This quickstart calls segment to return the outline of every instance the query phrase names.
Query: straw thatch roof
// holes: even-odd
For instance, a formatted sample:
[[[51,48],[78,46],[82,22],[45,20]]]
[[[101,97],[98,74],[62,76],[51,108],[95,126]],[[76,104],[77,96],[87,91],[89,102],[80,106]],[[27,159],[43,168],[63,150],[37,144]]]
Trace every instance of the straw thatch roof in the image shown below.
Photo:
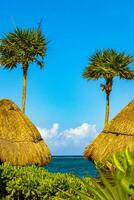
[[[45,165],[50,161],[51,157],[50,152],[47,146],[44,142],[38,130],[37,129],[28,118],[18,107],[18,106],[11,101],[7,99],[2,99],[4,100],[0,100],[0,162],[8,162],[14,165],[21,165],[30,164]]]
[[[119,112],[116,117],[114,117],[106,127],[96,138],[85,150],[84,155],[87,158],[93,160],[106,160],[112,153],[117,152],[123,151],[127,148],[131,149],[129,150],[134,150],[134,100],[132,100],[124,109]]]

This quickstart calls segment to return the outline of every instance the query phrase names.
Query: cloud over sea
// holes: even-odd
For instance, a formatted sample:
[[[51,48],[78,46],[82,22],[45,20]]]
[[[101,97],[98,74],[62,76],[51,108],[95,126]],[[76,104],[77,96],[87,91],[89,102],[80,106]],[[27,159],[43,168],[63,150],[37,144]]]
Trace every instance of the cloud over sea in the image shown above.
[[[60,124],[56,123],[54,123],[51,128],[43,128],[37,127],[42,137],[48,145],[51,151],[52,155],[81,155],[83,152],[85,148],[97,135],[96,125],[93,124],[93,125],[86,123],[84,123],[77,127],[73,128],[66,129],[61,131],[60,128]]]

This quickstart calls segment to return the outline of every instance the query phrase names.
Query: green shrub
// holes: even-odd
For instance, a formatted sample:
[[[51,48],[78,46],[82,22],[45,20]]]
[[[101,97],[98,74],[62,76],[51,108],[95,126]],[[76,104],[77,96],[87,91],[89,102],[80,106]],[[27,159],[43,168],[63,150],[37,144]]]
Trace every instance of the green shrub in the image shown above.
[[[76,191],[80,190],[81,191],[86,191],[84,187],[84,185],[80,180],[79,178],[73,175],[65,173],[66,174],[58,173],[50,173],[48,172],[44,169],[40,167],[31,166],[21,167],[12,166],[8,164],[4,164],[0,166],[0,178],[2,187],[0,189],[0,195],[1,193],[0,199],[5,198],[3,199],[10,200],[21,200],[25,199],[30,200],[35,200],[39,199],[48,200],[73,199],[67,195],[67,193],[72,194],[70,195],[75,196],[75,199],[81,199],[77,193]],[[86,182],[90,183],[91,182],[89,178],[88,179],[87,177]]]
[[[81,178],[75,176],[67,173],[50,173],[43,168],[39,167],[32,166],[28,166],[22,167],[12,166],[8,164],[4,164],[0,165],[0,199],[5,200],[40,200],[94,200],[130,200],[134,199],[134,152],[130,153],[127,149],[126,152],[122,153],[114,154],[107,162],[109,167],[111,171],[102,163],[99,162],[97,165],[100,176],[99,178],[95,179],[89,177]]]

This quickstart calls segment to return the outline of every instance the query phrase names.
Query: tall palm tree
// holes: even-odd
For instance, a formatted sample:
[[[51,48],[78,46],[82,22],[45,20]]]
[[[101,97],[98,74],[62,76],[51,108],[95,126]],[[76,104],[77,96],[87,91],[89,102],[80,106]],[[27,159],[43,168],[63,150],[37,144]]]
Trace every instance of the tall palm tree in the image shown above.
[[[134,70],[131,70],[129,66],[129,64],[133,62],[133,57],[124,53],[119,53],[113,49],[106,49],[98,51],[90,58],[88,66],[86,68],[83,73],[83,77],[89,80],[98,80],[99,78],[103,78],[105,79],[105,83],[100,85],[102,89],[106,94],[106,105],[105,122],[104,126],[106,126],[108,124],[109,116],[109,102],[110,94],[112,90],[113,82],[114,77],[119,76],[120,78],[127,79],[134,79]]]
[[[46,40],[39,27],[36,31],[36,29],[23,29],[17,28],[11,33],[5,34],[3,38],[1,39],[0,44],[0,62],[4,67],[8,69],[12,69],[16,68],[18,64],[21,64],[23,72],[23,81],[22,100],[22,111],[25,112],[26,95],[27,81],[27,76],[29,65],[34,62],[36,62],[39,67],[43,69],[44,63],[43,61],[46,54],[47,44]]]

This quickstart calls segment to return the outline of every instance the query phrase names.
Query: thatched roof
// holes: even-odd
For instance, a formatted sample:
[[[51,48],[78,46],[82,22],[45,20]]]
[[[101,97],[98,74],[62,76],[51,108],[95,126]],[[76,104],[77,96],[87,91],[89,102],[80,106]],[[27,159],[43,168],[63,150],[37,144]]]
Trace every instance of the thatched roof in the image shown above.
[[[30,164],[45,165],[50,161],[51,157],[50,152],[47,145],[44,142],[38,130],[37,129],[28,118],[25,114],[24,115],[18,106],[11,101],[7,99],[2,99],[4,100],[0,100],[0,162],[8,162],[14,165],[21,165]]]
[[[132,100],[129,104],[114,117],[106,127],[96,138],[85,150],[84,155],[87,158],[93,160],[106,160],[112,153],[117,152],[123,151],[127,148],[131,149],[129,150],[134,150],[134,100]]]

